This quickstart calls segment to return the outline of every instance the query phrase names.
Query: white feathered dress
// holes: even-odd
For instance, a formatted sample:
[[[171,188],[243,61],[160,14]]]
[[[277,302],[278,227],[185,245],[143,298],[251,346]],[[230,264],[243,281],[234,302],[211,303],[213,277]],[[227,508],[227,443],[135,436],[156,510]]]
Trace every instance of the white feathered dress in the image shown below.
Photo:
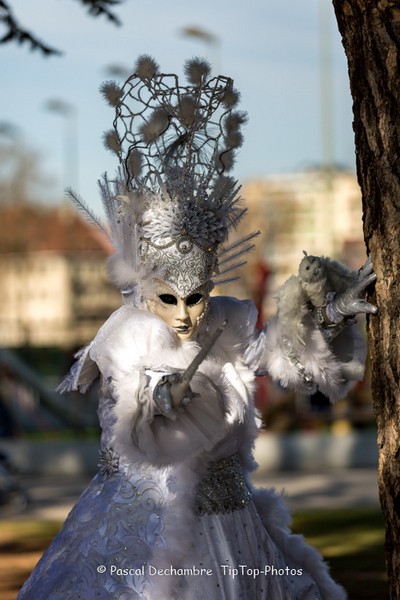
[[[67,379],[66,387],[85,391],[99,371],[102,378],[99,413],[102,430],[100,470],[79,499],[59,533],[18,595],[18,600],[126,600],[141,599],[164,600],[280,600],[343,599],[347,594],[331,579],[319,553],[289,531],[289,515],[280,496],[272,489],[252,489],[248,476],[255,467],[252,452],[257,427],[253,398],[254,372],[265,370],[284,385],[300,388],[304,386],[303,373],[294,359],[287,356],[287,340],[278,319],[274,319],[263,332],[255,332],[256,310],[251,302],[221,297],[211,299],[209,316],[194,341],[180,341],[173,330],[155,315],[126,305],[113,314],[82,353]],[[353,367],[359,374],[365,351],[355,328],[350,327],[333,350],[310,318],[306,344],[295,348],[298,357],[321,391],[334,399],[345,393],[351,383],[347,378]],[[185,369],[197,353],[203,342],[226,318],[229,324],[194,377],[191,388],[199,395],[180,411],[176,422],[158,414],[152,398],[154,386],[161,375]]]

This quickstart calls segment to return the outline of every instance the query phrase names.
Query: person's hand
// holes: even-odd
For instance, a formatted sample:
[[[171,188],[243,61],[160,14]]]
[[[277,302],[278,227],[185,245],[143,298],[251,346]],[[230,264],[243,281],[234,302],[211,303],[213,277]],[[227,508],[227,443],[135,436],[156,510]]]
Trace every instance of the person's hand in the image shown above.
[[[154,390],[154,401],[160,413],[172,420],[176,420],[177,416],[177,409],[184,406],[189,403],[196,394],[193,393],[187,381],[182,381],[182,376],[178,373],[173,373],[161,377]]]
[[[366,301],[363,297],[369,285],[373,283],[376,279],[376,275],[373,270],[371,258],[369,257],[363,266],[359,270],[356,282],[345,291],[337,295],[326,307],[326,313],[329,319],[333,322],[338,322],[344,318],[351,317],[357,314],[362,313],[376,314],[378,310],[376,306]]]

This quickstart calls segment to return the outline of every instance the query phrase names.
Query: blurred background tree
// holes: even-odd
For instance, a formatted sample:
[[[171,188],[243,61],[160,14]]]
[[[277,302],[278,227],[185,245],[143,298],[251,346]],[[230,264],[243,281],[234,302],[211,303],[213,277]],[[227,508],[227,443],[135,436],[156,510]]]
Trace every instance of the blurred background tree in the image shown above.
[[[0,122],[0,207],[7,205],[20,205],[29,202],[43,201],[48,195],[47,191],[52,184],[51,180],[42,173],[40,162],[41,158],[38,152],[24,143],[22,133],[19,127],[7,122]]]

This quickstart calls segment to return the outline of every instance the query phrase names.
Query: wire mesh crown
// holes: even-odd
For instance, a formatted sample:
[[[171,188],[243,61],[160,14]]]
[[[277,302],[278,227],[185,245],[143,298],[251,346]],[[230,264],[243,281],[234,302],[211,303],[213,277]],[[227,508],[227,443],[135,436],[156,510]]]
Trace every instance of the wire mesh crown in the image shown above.
[[[103,84],[102,91],[109,104],[115,108],[114,128],[103,135],[106,146],[118,156],[120,167],[118,178],[111,182],[106,177],[99,183],[116,253],[111,262],[110,274],[113,281],[122,289],[134,290],[135,304],[143,294],[148,282],[156,276],[167,282],[183,297],[209,280],[220,283],[227,273],[241,265],[236,258],[250,249],[250,236],[228,247],[223,247],[230,229],[236,226],[246,211],[241,204],[237,182],[227,174],[233,166],[235,153],[242,143],[241,125],[246,121],[246,114],[236,109],[240,97],[230,78],[222,76],[212,77],[208,63],[197,58],[185,63],[186,85],[182,84],[177,75],[161,73],[153,58],[141,55],[136,63],[134,71],[121,88],[114,81]]]
[[[215,178],[233,168],[234,152],[244,141],[239,127],[246,121],[246,114],[234,109],[239,100],[239,93],[234,89],[232,79],[222,76],[210,77],[211,71],[208,63],[200,59],[193,59],[185,63],[185,73],[189,83],[182,86],[177,75],[160,73],[157,63],[150,56],[140,56],[136,63],[133,75],[129,77],[121,89],[113,82],[104,83],[101,90],[109,103],[117,109],[113,130],[106,132],[104,137],[106,146],[117,154],[124,169],[127,185],[132,185],[138,177],[144,178],[150,175],[168,175],[170,169],[180,167],[207,178],[209,183]]]

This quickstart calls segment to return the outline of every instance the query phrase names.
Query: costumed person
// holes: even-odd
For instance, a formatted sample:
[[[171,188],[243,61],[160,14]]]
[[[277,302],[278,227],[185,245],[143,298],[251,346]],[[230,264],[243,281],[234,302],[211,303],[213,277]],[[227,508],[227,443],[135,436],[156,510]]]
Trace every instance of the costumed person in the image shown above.
[[[356,379],[362,378],[365,355],[364,341],[354,324],[354,314],[377,312],[362,296],[375,277],[370,261],[356,274],[325,258],[307,257],[300,270],[279,294],[277,314],[261,332],[255,328],[257,316],[253,302],[209,295],[215,284],[231,279],[252,246],[253,235],[228,244],[228,234],[245,215],[236,181],[227,175],[233,163],[233,154],[243,141],[240,129],[247,116],[236,108],[239,96],[230,78],[211,76],[208,63],[196,58],[185,64],[186,84],[181,83],[176,75],[161,73],[154,59],[142,55],[122,88],[107,82],[102,91],[116,111],[113,130],[105,135],[106,143],[119,157],[120,165],[116,179],[103,178],[100,187],[115,253],[108,262],[111,279],[120,288],[125,304],[106,321],[92,342],[82,350],[61,389],[86,391],[99,373],[101,378],[99,417],[102,428],[100,470],[75,505],[62,528],[19,593],[18,600],[134,600],[240,600],[337,600],[347,597],[343,589],[332,580],[319,553],[289,529],[290,519],[281,495],[270,489],[254,489],[249,476],[256,467],[251,453],[257,432],[257,418],[253,400],[255,374],[267,373],[282,386],[311,393],[318,389],[333,401],[345,395]],[[76,197],[75,201],[90,215],[90,210]]]

